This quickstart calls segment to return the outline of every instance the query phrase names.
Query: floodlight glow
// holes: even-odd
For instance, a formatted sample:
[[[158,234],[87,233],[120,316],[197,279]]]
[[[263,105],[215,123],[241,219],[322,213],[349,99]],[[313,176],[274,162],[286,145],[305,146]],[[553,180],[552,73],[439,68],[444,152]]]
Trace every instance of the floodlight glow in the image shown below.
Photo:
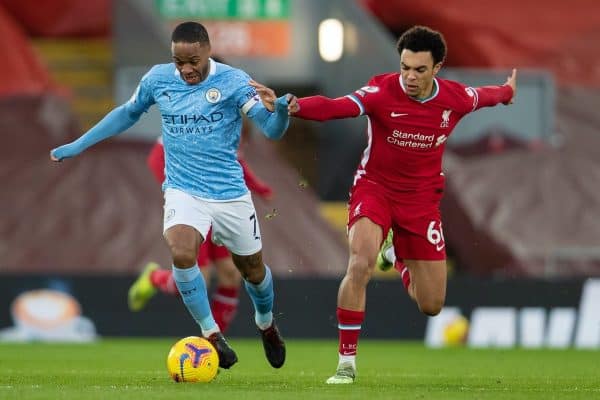
[[[321,57],[324,61],[331,62],[337,61],[342,57],[344,42],[344,30],[342,22],[336,19],[325,19],[319,25],[318,32],[319,52]]]

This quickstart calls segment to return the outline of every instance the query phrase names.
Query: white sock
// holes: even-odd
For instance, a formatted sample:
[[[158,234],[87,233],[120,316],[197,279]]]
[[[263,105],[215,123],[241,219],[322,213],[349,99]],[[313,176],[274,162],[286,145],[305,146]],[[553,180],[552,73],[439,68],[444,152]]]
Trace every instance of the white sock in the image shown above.
[[[205,338],[207,338],[214,333],[220,332],[218,325],[215,325],[215,327],[207,330],[202,330],[202,333]]]
[[[356,371],[356,355],[345,355],[339,354],[339,360],[338,365],[345,363],[350,363],[355,371]]]
[[[396,258],[393,245],[392,247],[391,245],[383,254],[384,259],[393,264],[395,263],[396,259]]]

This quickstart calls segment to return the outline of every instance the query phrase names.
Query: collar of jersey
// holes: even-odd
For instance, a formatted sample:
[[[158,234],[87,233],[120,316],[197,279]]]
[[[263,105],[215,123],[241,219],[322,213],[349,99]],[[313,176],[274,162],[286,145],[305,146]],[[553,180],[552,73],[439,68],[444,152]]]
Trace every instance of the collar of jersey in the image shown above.
[[[207,77],[215,74],[216,72],[216,67],[217,69],[216,62],[211,58],[209,58],[209,73]],[[182,79],[178,69],[176,68],[175,67],[174,75]],[[201,82],[200,83],[200,84],[204,82],[205,81]],[[205,80],[206,82],[206,77]]]
[[[417,99],[410,96],[407,96],[411,99],[418,102],[423,103],[427,102],[431,100],[437,96],[439,92],[439,85],[436,78],[434,76],[433,81],[433,89],[432,93],[429,97],[422,99]],[[405,94],[406,92],[405,87],[404,87],[401,74],[399,74],[399,82],[401,87],[404,92]]]

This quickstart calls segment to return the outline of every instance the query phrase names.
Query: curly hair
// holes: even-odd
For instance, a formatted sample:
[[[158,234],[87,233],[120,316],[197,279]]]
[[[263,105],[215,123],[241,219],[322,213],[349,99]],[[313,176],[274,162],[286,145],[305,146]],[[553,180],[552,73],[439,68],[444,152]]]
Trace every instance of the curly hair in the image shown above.
[[[414,26],[402,34],[399,39],[396,48],[400,55],[405,48],[414,52],[426,51],[430,51],[435,65],[444,61],[446,54],[446,43],[443,35],[439,32],[424,26]]]

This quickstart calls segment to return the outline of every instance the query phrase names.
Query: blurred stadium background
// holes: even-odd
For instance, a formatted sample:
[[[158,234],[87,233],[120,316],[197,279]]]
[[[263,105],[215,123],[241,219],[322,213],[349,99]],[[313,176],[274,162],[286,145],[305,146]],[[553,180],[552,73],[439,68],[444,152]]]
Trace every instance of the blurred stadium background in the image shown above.
[[[0,64],[0,119],[0,174],[3,186],[0,202],[0,325],[5,339],[19,336],[11,327],[26,318],[39,326],[76,315],[86,316],[78,330],[105,336],[186,336],[197,329],[178,300],[157,296],[142,313],[130,314],[126,300],[128,286],[147,261],[170,262],[162,236],[162,196],[144,161],[160,130],[157,112],[152,112],[125,134],[97,146],[80,157],[55,165],[48,158],[49,149],[79,136],[115,106],[129,99],[140,77],[155,63],[170,62],[169,35],[174,23],[191,19],[206,23],[215,53],[281,93],[343,95],[364,85],[373,74],[399,69],[394,39],[408,27],[422,23],[444,32],[450,50],[443,74],[475,85],[503,83],[512,67],[519,68],[519,90],[515,106],[472,114],[455,130],[444,161],[448,177],[443,209],[450,273],[447,306],[439,317],[427,319],[410,303],[395,272],[378,273],[370,287],[364,335],[373,338],[424,339],[437,346],[445,323],[461,313],[471,320],[470,344],[481,346],[600,347],[600,201],[599,131],[600,127],[600,3],[596,0],[561,1],[507,0],[495,3],[466,0],[415,3],[402,0],[118,0],[54,0],[45,2],[0,0],[0,48],[6,59]],[[274,187],[276,197],[270,202],[254,199],[261,217],[265,258],[277,276],[277,307],[281,328],[288,337],[336,337],[335,302],[337,287],[346,265],[345,202],[353,173],[366,142],[364,119],[319,124],[294,120],[282,142],[268,142],[256,133],[244,147],[245,156],[258,175]],[[230,336],[255,336],[246,295]],[[33,301],[23,302],[23,292],[42,289],[55,291],[53,297],[30,291]],[[378,310],[393,308],[398,310],[391,320],[378,317]],[[68,292],[76,304],[57,295]]]

